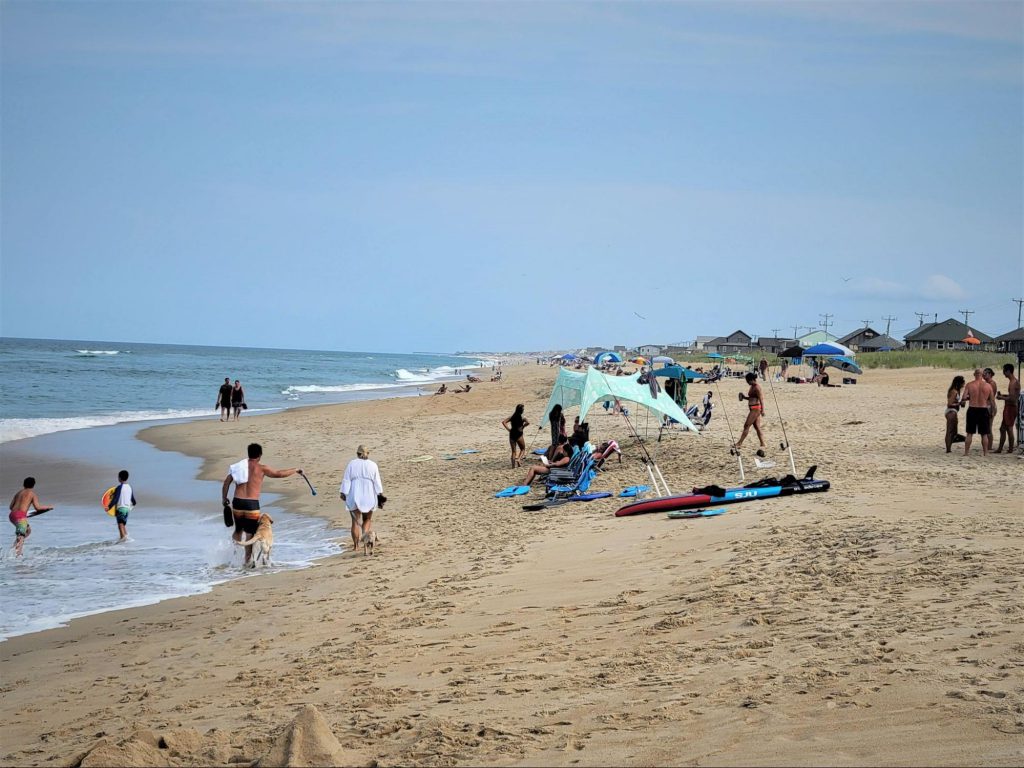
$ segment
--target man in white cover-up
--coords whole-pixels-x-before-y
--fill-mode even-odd
[[[340,498],[345,502],[352,519],[351,533],[353,542],[353,552],[357,549],[363,536],[372,532],[372,515],[377,505],[378,495],[383,493],[379,469],[376,463],[368,458],[369,450],[361,444],[357,449],[357,458],[350,461],[346,468],[340,488]]]

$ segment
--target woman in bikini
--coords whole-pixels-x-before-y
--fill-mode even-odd
[[[513,468],[521,466],[521,459],[526,450],[524,435],[525,428],[530,423],[523,416],[525,405],[517,404],[514,413],[509,417],[502,421],[502,425],[508,430],[511,453],[511,463]]]
[[[734,451],[739,451],[752,426],[757,434],[760,446],[756,453],[760,458],[766,455],[764,449],[765,443],[761,427],[761,418],[763,414],[763,393],[757,381],[757,374],[750,372],[744,377],[749,386],[748,394],[739,393],[739,399],[748,401],[749,411],[740,437],[734,447]]]
[[[958,433],[958,413],[961,406],[961,393],[965,384],[965,377],[957,375],[952,381],[951,385],[947,391],[947,402],[945,411],[946,427],[945,439],[946,453],[950,453],[953,444]]]

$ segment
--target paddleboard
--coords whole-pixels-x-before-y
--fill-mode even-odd
[[[109,516],[115,516],[116,510],[112,508],[108,508],[110,504],[117,487],[115,486],[107,489],[103,494],[101,498],[101,503],[103,508]]]
[[[706,494],[686,494],[646,499],[626,505],[617,510],[615,515],[620,516],[701,508],[716,504],[733,503],[805,493],[826,491],[831,487],[828,480],[801,480],[797,484],[786,486],[773,486],[754,488],[728,488],[723,496],[710,496]]]
[[[723,514],[727,511],[725,508],[719,508],[715,509],[678,510],[667,513],[667,515],[670,519],[692,519],[702,517],[708,517],[717,516]]]

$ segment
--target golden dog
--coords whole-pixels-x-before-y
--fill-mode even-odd
[[[234,543],[240,546],[253,547],[250,563],[253,569],[260,560],[264,566],[270,566],[270,557],[273,544],[273,537],[272,528],[273,520],[269,514],[263,512],[259,517],[257,530],[253,536],[247,540]]]

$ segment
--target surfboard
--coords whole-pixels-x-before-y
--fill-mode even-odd
[[[719,508],[715,509],[705,509],[679,510],[668,512],[667,516],[671,519],[692,519],[702,517],[710,517],[724,514],[727,510],[724,508]]]
[[[112,499],[113,495],[116,491],[118,487],[114,486],[107,489],[103,494],[101,498],[101,503],[103,508],[109,516],[115,516],[116,512],[113,508],[108,508]]]
[[[748,488],[743,487],[727,489],[723,496],[712,496],[705,494],[687,494],[647,499],[625,505],[615,512],[616,517],[657,512],[668,512],[706,507],[713,504],[733,503],[805,493],[826,491],[831,487],[828,480],[805,479],[791,485]]]

